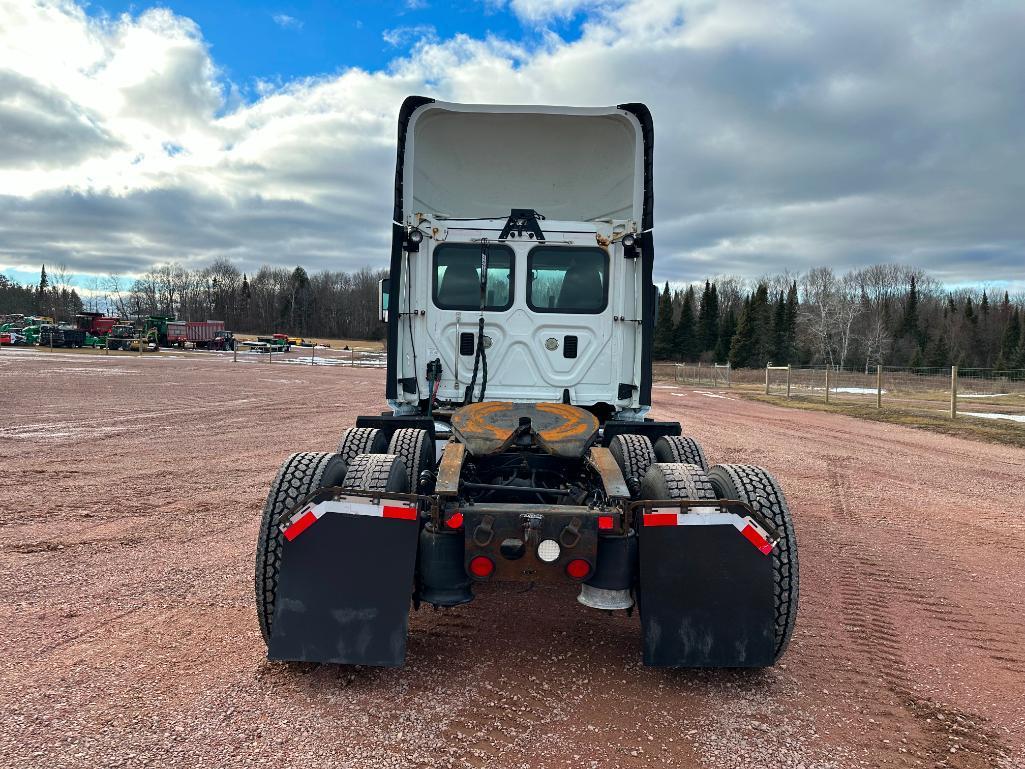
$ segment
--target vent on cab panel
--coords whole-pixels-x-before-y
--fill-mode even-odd
[[[459,339],[459,347],[460,355],[469,356],[474,355],[475,349],[475,334],[468,332],[461,332]]]
[[[578,350],[578,337],[575,335],[567,335],[564,339],[563,352],[564,358],[576,358]]]

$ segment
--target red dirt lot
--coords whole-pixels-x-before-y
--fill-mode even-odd
[[[470,605],[447,611],[422,610],[412,615],[407,666],[397,670],[267,663],[254,609],[253,568],[259,512],[277,466],[293,450],[333,450],[340,430],[384,405],[381,370],[232,362],[223,356],[86,356],[2,350],[0,354],[0,579],[5,588],[0,599],[0,757],[9,767],[195,766],[408,767],[1025,767],[1025,451],[827,414],[780,409],[715,391],[658,387],[654,414],[681,420],[714,461],[761,463],[778,477],[793,508],[801,558],[800,615],[791,648],[777,667],[762,672],[658,670],[641,667],[638,619],[585,609],[570,589],[487,586]]]

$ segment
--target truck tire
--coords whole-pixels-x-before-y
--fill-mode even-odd
[[[342,432],[337,452],[342,458],[348,466],[359,454],[382,454],[386,452],[388,444],[386,434],[381,430],[374,428],[348,428]]]
[[[302,499],[318,489],[340,485],[346,473],[346,465],[338,455],[333,453],[302,452],[293,454],[284,462],[273,482],[262,515],[256,553],[255,584],[256,605],[260,626],[265,642],[269,644],[274,613],[281,555],[282,535],[275,522],[281,514],[293,508]]]
[[[419,479],[423,471],[434,470],[434,446],[427,431],[414,428],[403,428],[395,431],[389,444],[387,453],[401,457],[406,465],[407,472],[408,488],[410,492],[416,493],[419,485]]]
[[[609,442],[609,449],[620,468],[633,493],[636,485],[630,483],[631,478],[639,483],[649,468],[657,460],[650,440],[647,436],[632,434],[618,434]]]
[[[408,491],[408,477],[405,463],[401,457],[389,454],[362,454],[357,456],[349,466],[342,483],[343,488],[381,492],[404,493]]]
[[[708,475],[718,496],[725,499],[735,499],[744,502],[770,520],[780,535],[780,541],[771,553],[774,585],[776,647],[774,661],[778,660],[785,651],[791,639],[798,610],[799,584],[799,570],[797,546],[791,515],[782,492],[776,480],[763,468],[751,465],[722,464],[714,466]]]
[[[703,468],[696,464],[682,463],[656,462],[651,465],[641,481],[640,492],[640,499],[663,500],[687,499],[702,500],[713,500],[717,498],[708,476]]]
[[[655,442],[653,448],[658,462],[667,463],[684,463],[697,465],[707,472],[708,464],[702,449],[695,439],[685,436],[662,436]]]

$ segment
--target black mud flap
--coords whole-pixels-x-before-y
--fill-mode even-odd
[[[761,547],[742,531],[750,522],[757,530],[753,536],[769,535],[750,520],[719,511],[704,515],[698,512],[680,513],[675,510],[645,515],[639,538],[639,605],[643,636],[643,664],[660,667],[764,667],[773,664],[775,644],[775,614],[770,547],[764,538]]]
[[[401,666],[404,662],[419,531],[418,520],[324,512],[290,541],[282,541],[282,554],[268,658],[274,660],[388,666]]]

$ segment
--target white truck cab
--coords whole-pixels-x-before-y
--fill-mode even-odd
[[[394,414],[420,414],[430,405],[456,407],[472,400],[569,403],[593,410],[600,419],[641,419],[650,405],[650,346],[654,301],[651,273],[650,117],[642,105],[590,108],[450,104],[411,96],[403,106],[400,121],[391,274],[385,299],[389,328],[387,397]]]

